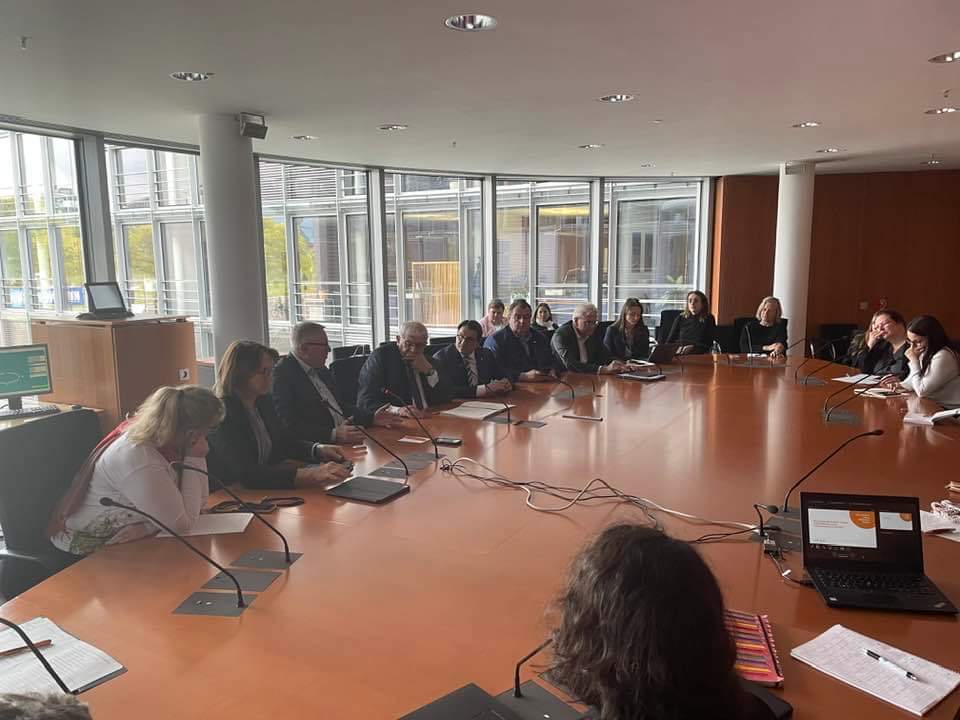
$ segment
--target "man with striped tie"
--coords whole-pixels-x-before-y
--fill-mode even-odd
[[[452,388],[453,397],[462,398],[477,398],[509,392],[513,387],[505,372],[500,368],[492,351],[480,346],[483,330],[476,320],[464,320],[457,328],[455,343],[444,347],[434,355],[434,362],[441,374],[446,376]]]

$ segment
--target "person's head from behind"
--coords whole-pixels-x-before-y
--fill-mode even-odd
[[[527,336],[530,332],[530,327],[532,319],[532,308],[525,299],[519,298],[512,301],[509,307],[509,326],[512,332],[517,335],[523,337]]]
[[[551,309],[547,303],[538,303],[534,316],[535,320],[538,325],[545,326],[553,320]]]
[[[651,528],[622,523],[607,528],[581,551],[572,564],[568,584],[559,599],[560,620],[554,638],[551,676],[577,699],[601,710],[601,720],[665,719],[695,717],[730,718],[740,697],[734,668],[735,650],[724,623],[724,610],[721,592],[713,574],[692,546]]]
[[[494,299],[487,305],[486,318],[491,324],[499,326],[503,324],[503,319],[505,307],[503,301],[499,299]]]
[[[895,310],[887,309],[876,312],[874,323],[879,336],[888,341],[898,345],[906,339],[906,322],[903,316]]]
[[[217,380],[214,391],[222,399],[233,397],[244,399],[254,399],[269,393],[273,374],[274,361],[269,348],[255,341],[239,340],[229,344],[220,360],[217,370]]]
[[[87,706],[71,695],[61,694],[51,694],[45,695],[31,693],[27,694],[0,694],[0,720],[91,720],[91,715]]]
[[[405,362],[409,363],[413,363],[417,357],[423,355],[429,340],[427,328],[422,323],[415,321],[408,321],[401,326],[396,341],[402,357]]]
[[[644,307],[637,298],[627,298],[622,307],[616,324],[620,330],[631,329],[642,323],[642,319],[644,311]]]
[[[756,318],[763,326],[771,326],[778,322],[782,316],[782,306],[779,299],[772,296],[768,296],[761,301],[756,312]]]
[[[162,387],[153,392],[139,407],[126,432],[127,439],[135,445],[147,445],[173,453],[179,457],[205,457],[208,451],[207,436],[223,419],[224,409],[221,400],[207,388],[191,385],[174,387]]]
[[[698,290],[693,290],[688,293],[686,297],[686,306],[683,314],[686,317],[694,317],[705,318],[709,313],[709,302],[706,295],[702,292]]]
[[[935,317],[928,315],[920,315],[911,320],[906,328],[907,334],[907,339],[920,361],[920,376],[926,375],[933,357],[939,351],[950,346],[949,340],[942,325]]]
[[[476,350],[483,335],[481,326],[476,320],[464,320],[459,324],[455,338],[455,344],[458,351],[463,355],[472,355]]]
[[[291,332],[291,345],[297,357],[312,368],[320,368],[325,366],[330,349],[327,335],[324,326],[318,323],[310,321],[304,321],[295,325]]]
[[[575,307],[572,319],[573,325],[578,335],[582,337],[589,337],[596,329],[598,322],[598,310],[595,304],[589,303],[580,303]]]

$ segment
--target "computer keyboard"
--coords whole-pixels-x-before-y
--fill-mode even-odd
[[[0,419],[10,419],[34,417],[55,414],[60,412],[60,408],[54,405],[39,405],[27,407],[20,409],[4,409],[0,410]]]
[[[931,595],[935,592],[925,577],[917,575],[864,573],[848,571],[834,571],[821,569],[815,571],[818,578],[828,587],[846,590],[854,590],[872,592],[891,592],[921,595]]]

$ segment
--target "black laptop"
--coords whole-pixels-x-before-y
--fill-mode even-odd
[[[677,343],[660,343],[654,347],[649,356],[648,361],[659,365],[671,363],[681,345]]]
[[[803,556],[805,569],[825,602],[831,607],[850,607],[932,613],[957,614],[957,608],[924,574],[919,505],[917,497],[880,496],[801,492],[801,509]]]

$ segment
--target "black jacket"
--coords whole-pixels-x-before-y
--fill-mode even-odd
[[[860,356],[857,366],[861,371],[875,375],[893,375],[898,377],[901,381],[905,379],[909,373],[909,362],[905,355],[910,343],[904,342],[898,351],[894,351],[891,344],[885,340],[878,340],[872,349],[868,350],[865,355]]]
[[[616,324],[608,326],[604,338],[604,345],[611,357],[624,361],[634,359],[638,360],[645,359],[649,356],[650,337],[648,328],[641,322],[635,326],[631,345],[627,346],[623,332],[617,328]]]
[[[611,357],[604,344],[598,326],[586,341],[587,362],[582,362],[575,328],[572,320],[563,324],[556,330],[551,339],[551,348],[562,367],[569,371],[595,374],[601,366],[610,362]]]
[[[492,351],[500,367],[507,375],[511,382],[517,382],[520,374],[534,369],[549,372],[557,368],[550,349],[550,345],[545,336],[535,329],[531,329],[528,344],[530,355],[525,351],[520,341],[507,325],[491,335],[486,337],[484,341],[484,347]]]
[[[299,440],[291,435],[277,416],[272,397],[268,394],[257,399],[256,406],[273,443],[268,463],[260,466],[258,443],[247,411],[238,397],[224,398],[225,414],[224,420],[209,436],[210,451],[207,458],[208,470],[226,484],[238,482],[249,488],[289,489],[293,487],[297,468],[280,464],[287,460],[313,461],[312,450],[313,443]],[[211,490],[219,489],[212,482]]]
[[[408,374],[408,364],[404,361],[396,344],[392,343],[376,349],[367,359],[360,372],[357,406],[371,415],[384,405],[388,404],[399,406],[414,404],[411,383]],[[435,387],[431,387],[426,376],[421,376],[421,381],[428,403],[432,406],[448,402],[452,396],[452,390],[444,375],[438,371],[439,379]],[[383,392],[385,387],[400,397],[403,403]],[[436,368],[436,362],[431,360],[431,364]]]
[[[716,324],[713,315],[708,315],[702,319],[696,316],[685,317],[682,313],[675,320],[666,341],[668,343],[678,343],[682,345],[695,345],[694,353],[708,353],[715,339]]]
[[[323,404],[319,393],[296,357],[288,353],[275,366],[272,393],[277,414],[294,437],[300,440],[323,443],[330,443],[332,430],[339,424],[340,418]],[[357,424],[365,426],[372,424],[372,414],[354,407],[355,398],[342,397],[328,367],[319,368],[320,377],[336,398],[343,413]]]
[[[459,398],[475,398],[477,393],[477,385],[470,385],[467,368],[461,355],[454,344],[449,344],[434,354],[433,361],[441,374],[445,376],[452,390],[452,396]],[[494,380],[506,378],[506,374],[501,369],[492,351],[479,346],[474,353],[477,369],[479,385],[484,385]]]
[[[763,346],[781,342],[786,349],[787,343],[787,329],[786,322],[782,319],[770,326],[763,326],[758,320],[752,320],[744,325],[739,339],[740,351],[744,353],[757,353],[768,352],[763,350]]]

